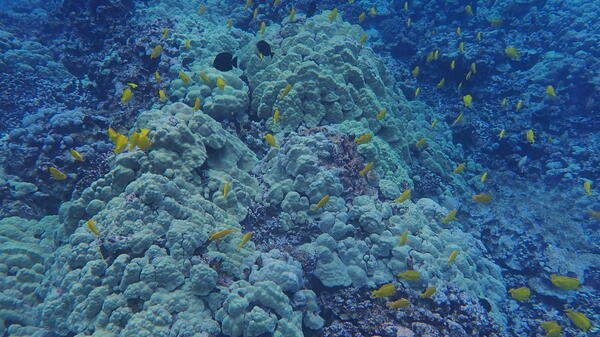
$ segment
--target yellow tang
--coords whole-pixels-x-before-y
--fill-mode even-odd
[[[360,171],[359,172],[360,175],[365,175],[369,172],[371,171],[375,164],[375,162],[368,162],[365,167]]]
[[[431,124],[431,127],[432,129],[436,127],[438,123],[438,120],[433,120]]]
[[[253,232],[247,232],[243,237],[241,242],[238,246],[238,248],[242,248],[251,238],[253,236]]]
[[[157,44],[151,53],[150,58],[153,59],[158,58],[160,55],[162,51],[162,46]]]
[[[48,169],[52,177],[57,180],[63,180],[67,179],[67,175],[62,172],[56,168],[54,167],[49,167]]]
[[[168,38],[170,34],[170,29],[166,28],[165,29],[164,27],[163,32],[162,38],[163,40]]]
[[[219,239],[234,232],[240,231],[237,229],[226,229],[228,230],[224,230],[217,232],[214,233],[207,239],[212,241],[218,239]]]
[[[419,272],[414,270],[408,270],[408,271],[401,273],[398,274],[398,276],[403,278],[409,280],[415,281],[420,279],[421,276]]]
[[[156,71],[155,74],[155,79],[157,83],[160,83],[161,81],[161,77],[159,71]]]
[[[545,330],[546,334],[547,337],[560,337],[561,335],[562,329],[559,324],[555,321],[544,321],[540,326]]]
[[[101,236],[101,233],[97,227],[96,223],[95,221],[90,219],[86,223],[89,230],[93,232],[96,236]]]
[[[501,129],[500,133],[499,134],[499,139],[500,141],[503,137],[504,139],[505,133],[506,135],[506,131],[505,129]]]
[[[228,195],[230,188],[230,182],[225,182],[223,188],[223,197],[226,199]]]
[[[450,264],[454,262],[456,260],[459,253],[459,250],[455,250],[453,251],[452,251],[447,261],[448,264]]]
[[[464,117],[464,114],[462,113],[460,113],[452,124],[451,126],[454,126],[462,121]]]
[[[281,93],[279,97],[279,101],[280,100],[287,96],[288,94],[291,90],[293,86],[291,85],[293,84],[287,84],[286,86]]]
[[[199,110],[201,105],[201,100],[198,96],[195,100],[194,107],[193,106],[193,111],[195,112]]]
[[[589,196],[591,196],[593,194],[592,189],[592,181],[586,180],[583,185],[585,193]]]
[[[388,306],[392,308],[405,308],[409,306],[410,306],[410,301],[407,299],[402,298],[395,301],[387,303],[387,307]]]
[[[288,19],[289,22],[293,22],[295,19],[296,9],[294,8],[293,7],[290,11],[290,13]]]
[[[248,9],[252,4],[252,0],[246,0],[245,7],[245,9]]]
[[[410,190],[412,189],[406,189],[399,197],[395,199],[395,202],[401,203],[409,199],[410,199],[412,191]]]
[[[334,8],[331,12],[328,17],[329,20],[332,21],[336,19],[338,15],[338,9],[336,8]]]
[[[190,76],[185,73],[186,72],[180,71],[179,74],[180,79],[186,84],[190,82],[191,80]]]
[[[279,109],[275,109],[273,116],[273,122],[275,128],[277,125],[277,123],[281,116]]]
[[[279,146],[277,144],[276,139],[273,135],[269,133],[264,136],[264,138],[271,147],[275,148],[279,148]]]
[[[223,78],[219,77],[217,79],[217,86],[222,90],[224,90],[227,84],[227,83]]]
[[[557,95],[555,89],[552,85],[548,85],[546,91],[547,94],[553,97],[556,97]]]
[[[127,136],[121,134],[117,134],[115,144],[116,145],[114,151],[115,154],[118,154],[125,150],[126,147],[129,140]]]
[[[419,95],[421,91],[421,88],[419,87],[417,88],[416,89],[414,95],[414,96],[416,99]]]
[[[483,183],[485,183],[487,179],[488,175],[488,172],[484,172],[481,177],[480,180]]]
[[[488,203],[492,201],[493,197],[491,194],[482,193],[482,194],[473,195],[472,199],[478,203]]]
[[[505,49],[505,53],[511,58],[516,60],[520,58],[520,54],[518,49],[517,48],[513,46],[510,46]]]
[[[265,32],[266,28],[266,24],[263,20],[263,22],[261,22],[261,25],[259,31],[262,35]]]
[[[322,208],[329,200],[331,195],[327,194],[318,201],[316,205],[313,209],[313,211]]]
[[[535,142],[535,138],[534,131],[530,129],[530,130],[527,131],[526,136],[528,142],[532,144],[536,143]]]
[[[413,77],[417,78],[420,72],[420,67],[418,65],[412,70],[411,74],[412,72]]]
[[[444,224],[447,224],[452,221],[455,220],[456,216],[458,210],[457,209],[453,209],[447,216],[442,219],[442,223]]]
[[[591,324],[590,320],[582,313],[567,309],[565,311],[570,320],[580,329],[585,332],[589,331],[592,325]]]
[[[364,33],[363,33],[359,39],[359,43],[362,44],[363,44],[367,41],[368,37],[368,34]]]
[[[516,109],[517,112],[523,108],[523,102],[522,100],[518,100],[517,104]]]
[[[445,78],[443,78],[437,83],[436,87],[439,88],[443,87],[445,84]]]
[[[460,163],[453,171],[454,173],[459,174],[463,172],[464,172],[465,168],[465,163]]]
[[[386,298],[395,295],[396,291],[396,287],[394,283],[389,283],[381,286],[379,289],[372,291],[371,296],[377,298]]]
[[[360,23],[364,22],[366,18],[366,14],[363,10],[363,13],[362,11],[358,18],[359,22]]]
[[[405,231],[400,237],[399,245],[397,246],[403,246],[407,243],[408,239],[409,231]]]
[[[434,295],[437,289],[436,287],[429,287],[419,296],[422,298],[429,298]]]
[[[258,14],[258,8],[255,8],[253,12],[252,20],[253,18],[253,20],[257,18]]]
[[[127,88],[123,90],[122,95],[121,102],[124,104],[128,103],[133,97],[133,92],[128,86]]]
[[[365,144],[371,141],[373,137],[373,134],[371,133],[366,133],[355,139],[355,143],[360,145],[361,144]]]
[[[205,72],[200,72],[199,75],[203,81],[207,84],[210,84],[211,82],[210,78],[209,78]]]
[[[522,287],[518,288],[513,288],[509,290],[511,297],[519,301],[527,301],[530,299],[531,293],[530,289],[526,287]]]
[[[162,103],[166,102],[167,99],[166,94],[164,90],[160,89],[159,92],[159,97]]]
[[[387,110],[386,108],[382,108],[376,116],[377,121],[378,120],[382,120],[381,119],[385,118],[386,114],[387,114]]]
[[[191,42],[188,38],[188,40],[185,40],[185,47],[186,49],[190,49],[191,47]]]
[[[73,149],[70,149],[69,152],[74,159],[81,162],[84,162],[84,156],[79,152]]]
[[[551,277],[551,282],[556,286],[564,290],[575,290],[579,289],[581,283],[579,279],[565,276],[561,276],[556,274],[552,274]]]
[[[370,15],[371,17],[375,17],[377,13],[376,9],[373,6],[370,10]]]
[[[473,16],[474,16],[474,13],[471,5],[469,4],[465,6],[465,11],[466,11],[468,15]]]
[[[206,13],[206,7],[205,5],[201,5],[198,11],[198,14],[202,15]]]
[[[417,141],[415,145],[417,149],[425,145],[427,141],[427,139],[423,137]],[[432,122],[432,127],[435,127],[435,125],[434,126]],[[438,123],[434,123],[436,124]]]

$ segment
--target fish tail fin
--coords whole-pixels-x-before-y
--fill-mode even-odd
[[[232,58],[232,64],[234,67],[238,67],[237,62],[237,60],[238,62],[237,57],[233,57],[235,58]]]

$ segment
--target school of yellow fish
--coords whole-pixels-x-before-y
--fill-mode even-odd
[[[129,152],[137,149],[148,151],[152,144],[149,135],[151,130],[143,129],[128,136],[120,133],[109,126],[108,137],[115,145],[114,151],[115,156],[126,150],[129,144]],[[581,283],[578,279],[566,276],[552,274],[550,281],[558,288],[569,291],[580,289]],[[582,313],[567,309],[565,313],[575,326],[584,331],[590,331],[591,321]],[[395,283],[387,283],[371,293],[372,297],[384,299],[394,296],[397,292]],[[509,295],[517,301],[530,301],[532,293],[528,287],[510,288]],[[556,321],[547,321],[540,324],[548,336],[560,336],[562,329]],[[134,91],[139,85],[128,82],[121,95],[121,104],[128,104],[134,97]],[[165,104],[169,99],[165,90],[160,87],[162,81],[160,73],[156,70],[154,77],[158,87],[158,99]],[[223,229],[210,235],[208,241],[216,241],[240,230],[237,229]],[[507,46],[504,51],[509,60],[518,61],[522,54],[516,46]],[[421,274],[415,270],[407,270],[397,276],[409,281],[421,280]],[[409,299],[401,298],[386,304],[391,308],[397,309],[410,307]],[[480,193],[472,196],[474,202],[486,204],[493,200],[493,195],[486,193]],[[357,146],[371,142],[375,138],[371,132],[356,136],[355,142]],[[47,167],[51,177],[57,180],[65,180],[69,176],[55,167]],[[274,135],[268,132],[263,138],[271,148],[278,149],[279,145]],[[102,234],[96,222],[90,218],[86,223],[89,230],[98,237]],[[288,83],[280,92],[277,100],[282,101],[289,95],[293,88],[293,83]],[[156,44],[149,54],[150,59],[159,58],[163,51],[162,44]],[[330,199],[330,194],[322,197],[311,210],[316,211],[326,206]],[[411,189],[407,189],[395,199],[395,203],[403,203],[411,198]],[[456,219],[458,209],[453,209],[440,222],[447,225]],[[85,155],[73,149],[68,150],[74,160],[85,163]],[[366,176],[376,167],[376,162],[369,162],[358,173]],[[472,61],[469,72],[464,76],[468,82],[477,73],[477,65]],[[224,181],[222,195],[226,201],[233,184],[229,181]],[[427,55],[426,64],[439,59],[440,51],[436,49]],[[469,93],[462,97],[464,107],[473,108],[473,97]],[[534,129],[526,131],[525,140],[532,145],[536,143]],[[420,296],[425,299],[434,295],[437,288],[432,286],[427,288]],[[186,85],[194,79],[184,71],[179,71],[179,77]],[[242,235],[238,248],[242,248],[252,237],[253,232]],[[216,79],[217,88],[224,91],[228,83],[219,75]],[[583,186],[585,194],[589,196],[593,194],[591,181],[585,180]],[[416,150],[423,150],[427,143],[427,138],[421,137],[415,144]],[[405,231],[399,238],[399,246],[407,245],[410,232]],[[453,250],[447,260],[448,264],[455,263],[461,251]],[[333,22],[339,17],[338,8],[333,8],[326,17]],[[383,120],[388,112],[388,108],[380,108],[375,117],[378,121]],[[273,113],[273,125],[275,128],[282,115],[280,109],[275,109]],[[547,85],[545,93],[551,97],[558,97],[554,85]],[[416,65],[410,73],[416,80],[422,72],[422,65]],[[213,80],[204,72],[199,72],[198,77],[209,86]],[[462,174],[466,168],[466,163],[461,163],[453,169],[454,174]],[[502,18],[493,18],[488,21],[494,27],[500,27],[503,23]],[[469,17],[477,15],[470,4],[463,8]],[[463,121],[465,116],[462,111],[450,126],[455,126]],[[367,21],[367,11],[362,11],[358,17],[358,24]],[[461,54],[466,54],[466,41],[460,41],[458,48]],[[167,40],[171,34],[170,29],[164,28],[161,40]],[[197,97],[192,110],[197,111],[201,108],[201,99]],[[295,20],[296,9],[292,8],[287,18],[290,22]],[[364,32],[358,39],[359,44],[364,44],[369,36]],[[525,105],[520,98],[516,104],[516,112],[520,111]],[[368,15],[372,18],[377,15],[376,7],[368,9]],[[198,11],[199,16],[205,14],[207,10],[206,5],[201,5]],[[485,171],[480,178],[481,183],[485,183],[490,175]],[[465,33],[459,25],[455,31],[460,39]],[[193,41],[183,40],[184,49],[190,49]],[[441,78],[435,87],[443,88],[447,79]],[[265,34],[266,23],[262,21],[258,33]],[[506,135],[506,130],[502,128],[497,138],[501,141]],[[589,210],[591,216],[600,220],[600,212]],[[456,58],[450,61],[450,71],[456,69]],[[422,91],[421,87],[416,87],[414,93],[415,100]],[[482,41],[484,35],[478,31],[475,36],[477,41]],[[245,9],[251,8],[252,0],[245,0]],[[505,97],[499,105],[507,107],[508,101]],[[252,12],[252,19],[257,19],[258,8]],[[231,28],[234,23],[232,19],[228,19],[226,26]],[[405,0],[404,11],[409,12],[409,3]],[[434,119],[431,123],[432,130],[439,122]],[[273,7],[280,6],[280,0],[274,0]],[[410,16],[406,20],[409,28],[412,22]],[[458,89],[462,88],[462,82],[458,83]],[[349,0],[350,5],[355,0]]]

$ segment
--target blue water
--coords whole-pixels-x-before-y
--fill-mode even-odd
[[[600,1],[310,1],[178,1],[0,0],[0,197],[0,336],[476,336],[600,336],[600,117]],[[237,59],[220,71],[213,61],[223,51]],[[272,56],[257,48],[260,40],[269,46]]]

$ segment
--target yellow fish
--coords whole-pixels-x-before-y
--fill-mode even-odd
[[[179,74],[180,79],[185,83],[188,84],[191,80],[190,76],[188,75],[184,72],[180,71]]]
[[[401,203],[409,199],[410,199],[412,191],[410,190],[412,189],[406,189],[399,197],[395,199],[395,202],[400,203]]]
[[[400,237],[400,240],[398,246],[403,246],[407,243],[408,239],[409,231],[405,231]]]
[[[238,246],[238,248],[242,248],[252,237],[253,236],[253,232],[248,232],[243,236],[242,240]]]
[[[97,227],[97,225],[95,221],[90,219],[86,223],[88,228],[91,232],[97,236],[101,236],[101,233]]]
[[[462,30],[460,26],[458,26],[456,30],[457,35],[458,35],[460,38],[462,34]]]
[[[408,271],[401,273],[398,274],[398,276],[403,278],[409,280],[415,281],[420,279],[420,275],[421,276],[419,272],[414,270],[408,270]]]
[[[338,9],[336,8],[334,8],[331,12],[328,17],[329,20],[332,21],[336,19],[338,15]]]
[[[54,167],[48,167],[49,172],[52,177],[57,180],[63,180],[67,179],[67,175],[62,172],[56,168]]]
[[[519,301],[527,301],[530,299],[531,293],[530,289],[526,287],[522,287],[518,288],[513,288],[509,290],[511,297]]]
[[[348,0],[349,5],[350,4],[352,4],[356,1],[354,0]]]
[[[166,28],[164,28],[163,31],[162,39],[164,40],[168,38],[170,34],[170,29]]]
[[[476,36],[478,41],[481,41],[482,39],[482,32],[478,32]]]
[[[331,195],[327,194],[318,201],[316,205],[313,209],[313,211],[321,208],[326,205],[330,198],[330,196]]]
[[[560,337],[561,335],[562,329],[559,324],[555,321],[545,321],[539,326],[544,329],[546,333],[546,337]]]
[[[157,83],[160,83],[161,81],[161,77],[159,71],[156,71],[155,74],[155,79]]]
[[[247,8],[251,7],[252,3],[252,0],[246,0],[245,7],[245,9],[249,9]]]
[[[414,76],[415,78],[419,75],[420,71],[420,67],[417,65],[412,71],[413,78]]]
[[[460,52],[464,54],[465,52],[465,46],[464,42],[460,42],[459,47]]]
[[[193,111],[195,112],[199,110],[201,105],[201,100],[199,97],[195,99],[194,108],[193,106]]]
[[[431,127],[432,129],[436,127],[438,123],[438,120],[434,120],[433,122],[432,120]]]
[[[457,87],[459,91],[462,87],[463,82],[461,82],[463,81],[459,82],[458,86]]]
[[[523,108],[523,102],[522,100],[518,100],[517,104],[516,109],[517,112]]]
[[[227,22],[227,27],[230,28],[233,26],[233,19],[231,18],[229,18]]]
[[[570,309],[566,309],[568,310],[565,310],[569,319],[580,329],[585,332],[589,331],[592,325],[591,324],[590,320],[582,313],[574,311]]]
[[[484,172],[481,177],[480,180],[483,183],[485,183],[487,179],[488,175],[488,172]]]
[[[186,41],[185,39],[185,47],[186,49],[190,49],[191,47],[191,42],[188,38]]]
[[[160,89],[159,92],[159,97],[162,103],[166,102],[167,99],[166,94],[164,90]]]
[[[130,151],[134,149],[137,147],[141,149],[143,151],[147,151],[151,146],[151,142],[148,136],[148,134],[150,130],[146,129],[141,129],[141,132],[134,132],[131,137],[130,140],[130,145],[129,149]]]
[[[586,180],[583,185],[585,193],[589,196],[591,196],[593,194],[592,189],[592,181]]]
[[[116,142],[118,137],[118,135],[119,133],[115,131],[112,127],[109,127],[108,130],[108,134],[109,138],[112,142]]]
[[[387,305],[388,306],[392,308],[400,309],[401,308],[405,308],[410,306],[410,301],[407,299],[402,298],[392,302],[388,302]]]
[[[222,90],[224,90],[227,84],[227,83],[223,78],[219,77],[217,79],[217,86]]]
[[[150,57],[152,59],[158,58],[161,54],[162,50],[162,46],[160,45],[156,45],[154,49],[152,51]]]
[[[405,1],[404,6],[404,10],[407,11],[408,11],[408,1]]]
[[[368,162],[365,167],[360,171],[359,172],[360,175],[365,175],[369,172],[371,171],[375,164],[375,162]]]
[[[456,65],[456,61],[454,60],[452,60],[450,64],[450,69],[453,70],[454,70]]]
[[[437,60],[439,57],[439,51],[437,48],[434,52],[434,60]]]
[[[465,78],[467,81],[471,79],[473,73],[474,72],[470,71],[466,74]]]
[[[217,232],[214,233],[207,239],[211,241],[219,239],[224,237],[227,235],[231,234],[231,233],[239,231],[238,229],[226,229],[228,230],[224,230]]]
[[[483,193],[485,194],[480,194],[474,195],[473,194],[472,199],[478,203],[488,203],[492,201],[493,197],[491,194],[487,194]]]
[[[377,121],[378,120],[382,120],[381,119],[385,118],[386,114],[387,114],[387,110],[386,108],[382,108],[376,116]]]
[[[477,72],[477,67],[475,62],[472,62],[470,68],[471,66],[471,70],[473,74],[476,74]]]
[[[367,41],[368,37],[368,34],[364,33],[363,33],[360,38],[359,41],[359,43],[363,44]]]
[[[204,82],[209,85],[211,84],[211,81],[207,74],[204,72],[200,72],[199,75]]]
[[[224,183],[223,190],[223,197],[226,199],[229,193],[230,187],[230,181],[229,183],[228,181]]]
[[[371,17],[375,17],[377,13],[377,11],[375,7],[371,7],[370,10],[370,15]]]
[[[489,21],[492,27],[500,27],[503,23],[503,19],[501,18],[493,18],[489,20]]]
[[[447,216],[442,219],[442,223],[444,224],[447,224],[452,221],[455,220],[456,216],[458,210],[457,209],[453,209]]]
[[[451,126],[454,126],[462,121],[464,117],[464,114],[462,113],[460,113],[452,124]]]
[[[417,141],[415,145],[417,149],[418,149],[423,146],[427,143],[427,139],[423,137]]]
[[[266,29],[266,24],[263,20],[263,22],[261,22],[261,24],[259,32],[262,34],[264,34],[264,33]]]
[[[289,22],[293,22],[295,20],[295,16],[296,12],[295,8],[292,8],[290,11],[290,13],[288,19]]]
[[[422,298],[428,298],[432,297],[435,293],[437,289],[436,287],[429,287],[419,296]]]
[[[128,103],[133,97],[133,92],[129,87],[125,89],[124,89],[122,93],[122,95],[121,102],[124,104]]]
[[[433,61],[434,59],[434,53],[433,51],[431,52],[427,55],[426,62],[428,62],[428,63]]]
[[[206,7],[205,5],[201,5],[198,11],[198,14],[202,15],[206,13]]]
[[[363,23],[365,21],[366,17],[366,13],[364,11],[362,12],[361,13],[358,18],[359,22],[359,23]]]
[[[371,296],[377,298],[386,298],[395,295],[396,291],[396,287],[394,283],[389,283],[381,286],[379,289],[372,291]]]
[[[274,0],[273,7],[275,8],[279,6],[280,4],[280,0]]]
[[[442,88],[444,86],[445,82],[445,78],[443,78],[437,83],[436,87],[438,88]]]
[[[118,134],[115,143],[116,146],[113,153],[118,154],[125,150],[129,140],[127,136],[120,134]]]
[[[417,98],[421,91],[421,88],[419,87],[417,88],[416,89],[414,95],[415,98]]]
[[[530,130],[527,131],[526,136],[528,142],[532,144],[536,143],[535,142],[535,138],[534,131],[530,129]]]
[[[460,163],[453,171],[454,173],[459,174],[463,172],[466,166],[465,167],[465,163]]]
[[[287,96],[292,89],[292,84],[287,84],[286,86],[280,94],[279,99],[280,100],[281,100]]]
[[[507,98],[504,98],[501,103],[501,106],[506,106],[507,104]]]
[[[371,141],[373,137],[373,134],[369,133],[366,133],[360,136],[361,137],[356,138],[354,142],[357,144],[365,144]]]
[[[258,14],[258,8],[255,8],[253,12],[253,14],[252,19],[255,20],[257,18]]]
[[[501,129],[500,133],[499,134],[499,140],[503,139],[505,137],[506,131],[505,129]]]
[[[578,290],[580,286],[581,283],[579,279],[566,276],[561,276],[556,274],[552,274],[551,277],[551,282],[556,286],[564,290]]]
[[[453,251],[452,251],[447,261],[448,264],[450,264],[454,262],[456,260],[459,253],[459,250],[455,250]]]
[[[551,96],[554,97],[558,96],[557,95],[555,89],[552,85],[548,85],[546,89],[546,93]]]
[[[85,161],[84,156],[79,152],[74,149],[69,149],[69,152],[74,159],[78,161],[83,162]]]
[[[409,17],[408,16],[406,23],[407,21],[407,26],[410,27],[412,22],[411,18]]]
[[[130,83],[126,83],[132,88],[136,88],[139,86],[135,83],[129,82]]]
[[[465,7],[465,11],[466,11],[468,15],[473,16],[474,16],[474,13],[471,5],[466,5]]]
[[[594,218],[598,220],[600,220],[600,211],[598,211],[588,210],[589,214]]]
[[[279,146],[277,144],[275,137],[271,134],[269,133],[264,136],[264,138],[271,147],[275,148],[279,148]]]
[[[518,60],[520,57],[519,49],[513,46],[510,46],[505,49],[505,53],[511,58],[515,60]]]
[[[279,109],[275,109],[273,116],[273,119],[274,127],[278,126],[277,125],[277,123],[280,118],[280,113]]]

